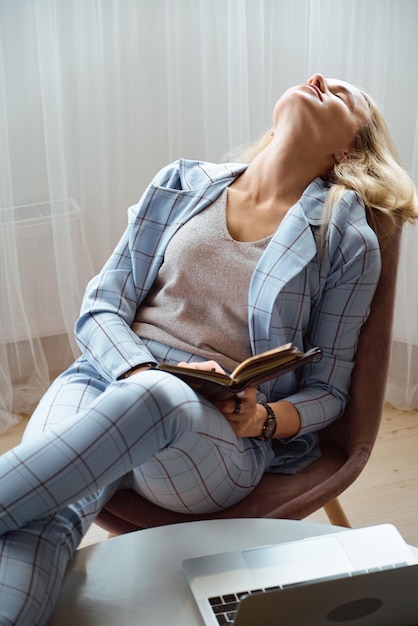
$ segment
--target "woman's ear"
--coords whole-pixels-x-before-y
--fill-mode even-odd
[[[335,164],[339,164],[343,162],[347,157],[349,153],[348,151],[345,151],[341,153],[337,153],[333,155],[334,163]]]

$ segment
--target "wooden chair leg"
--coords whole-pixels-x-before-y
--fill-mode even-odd
[[[323,507],[326,513],[331,524],[344,527],[351,528],[351,525],[337,497],[328,503]]]

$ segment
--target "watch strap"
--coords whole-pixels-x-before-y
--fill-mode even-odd
[[[263,425],[262,433],[257,439],[264,441],[271,439],[274,436],[277,426],[276,416],[275,413],[270,405],[266,403],[260,403],[266,410],[267,414],[267,418]]]

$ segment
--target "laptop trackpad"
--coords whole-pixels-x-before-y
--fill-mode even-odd
[[[242,551],[242,556],[252,575],[257,586],[264,587],[287,584],[346,573],[353,570],[353,564],[340,543],[335,537],[321,537],[321,541],[310,540],[294,542]]]

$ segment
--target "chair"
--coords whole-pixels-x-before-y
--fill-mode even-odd
[[[381,214],[370,218],[371,224],[378,236],[382,258],[382,272],[372,304],[370,316],[361,331],[350,388],[350,399],[342,417],[320,432],[321,458],[297,474],[265,474],[256,489],[239,503],[225,510],[210,514],[195,515],[172,512],[154,505],[131,490],[119,490],[100,513],[96,523],[113,534],[121,534],[141,529],[203,519],[236,518],[267,518],[302,519],[323,507],[331,523],[350,528],[350,524],[337,497],[352,484],[362,471],[370,456],[378,431],[382,414],[391,346],[391,337],[397,272],[402,228],[389,226],[387,219]]]

